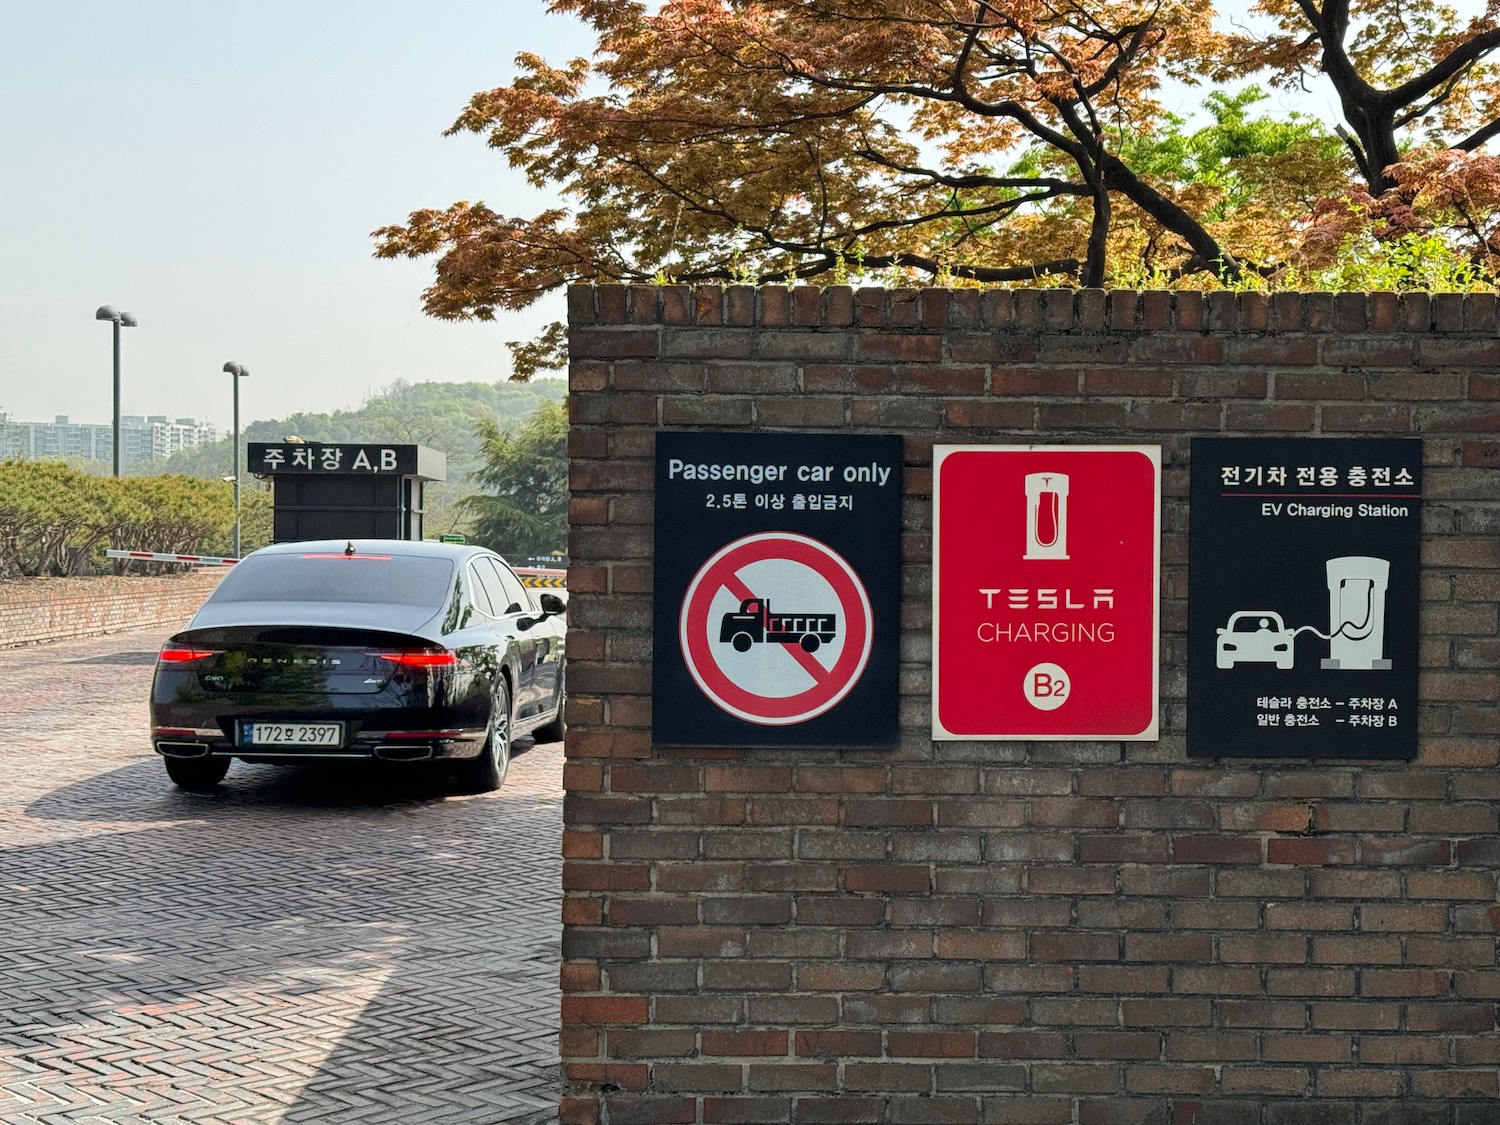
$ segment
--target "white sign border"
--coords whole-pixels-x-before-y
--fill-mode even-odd
[[[935,741],[1128,742],[1151,742],[1160,740],[1161,704],[1160,694],[1161,600],[1162,461],[1160,445],[969,444],[933,446],[932,491],[933,530],[932,539],[932,656],[931,709],[932,737]],[[1046,734],[1024,733],[959,734],[948,731],[941,723],[939,706],[940,674],[940,614],[941,570],[939,565],[941,534],[941,471],[944,460],[952,454],[969,452],[1020,453],[1056,452],[1063,453],[1139,453],[1149,459],[1155,472],[1152,586],[1151,721],[1141,732],[1126,734]]]

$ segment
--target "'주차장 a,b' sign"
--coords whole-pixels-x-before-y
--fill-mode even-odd
[[[1236,438],[1193,438],[1190,491],[1187,754],[1194,757],[1414,758],[1417,750],[1418,617],[1422,444],[1420,439]]]
[[[659,744],[685,746],[891,748],[897,739],[902,440],[899,436],[673,432],[657,434],[655,500],[653,738]]]
[[[933,735],[935,739],[1042,740],[1152,740],[1158,737],[1160,450],[1158,446],[937,446],[934,451],[934,554]]]

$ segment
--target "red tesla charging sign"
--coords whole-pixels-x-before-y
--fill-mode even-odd
[[[1156,446],[939,446],[935,447],[933,737],[940,739],[1083,740],[1155,740],[1158,736],[1160,448]]]

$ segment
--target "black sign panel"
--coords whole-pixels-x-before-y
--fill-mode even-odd
[[[1420,439],[1213,438],[1192,441],[1189,562],[1188,753],[1192,757],[1411,758],[1416,756],[1421,447]]]
[[[250,442],[247,446],[247,468],[250,473],[263,476],[300,475],[377,475],[418,476],[430,480],[446,479],[446,456],[439,451],[413,444],[292,442]]]
[[[891,748],[897,741],[902,442],[899,436],[692,432],[657,434],[655,511],[653,737],[657,743],[684,746]]]

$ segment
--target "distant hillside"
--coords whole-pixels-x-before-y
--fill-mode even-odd
[[[245,426],[240,442],[281,440],[293,435],[315,442],[390,442],[423,444],[448,454],[448,481],[427,486],[427,530],[430,535],[454,529],[454,518],[449,509],[454,501],[472,489],[465,477],[479,465],[479,442],[473,430],[478,419],[492,419],[503,429],[514,429],[546,401],[560,401],[566,394],[566,383],[560,379],[538,379],[528,383],[494,383],[396,382],[370,398],[361,408],[330,413],[296,413],[284,419],[254,421]],[[232,436],[212,445],[178,453],[154,470],[214,478],[228,475],[232,459]]]

